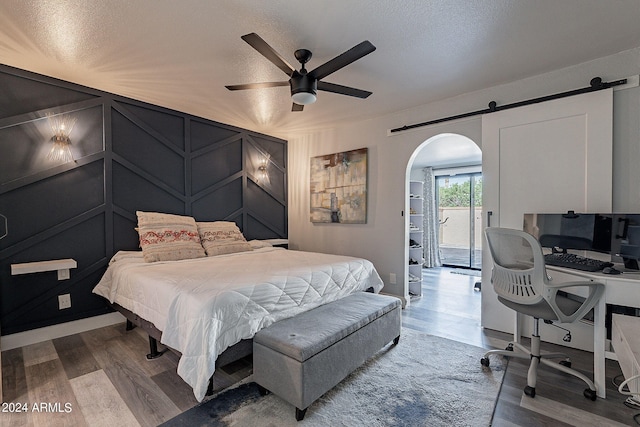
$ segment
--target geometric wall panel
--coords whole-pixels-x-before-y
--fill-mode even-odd
[[[145,211],[154,211],[177,214],[185,214],[184,196],[166,187],[160,185],[156,182],[151,181],[114,161],[112,166],[113,203],[120,208],[133,213],[138,210]]]
[[[76,299],[85,294],[90,293],[93,286],[91,282],[86,281],[77,271],[92,272],[91,267],[105,259],[105,218],[103,214],[99,214],[17,253],[11,257],[11,262],[24,262],[62,258],[74,258],[78,264],[78,269],[72,270],[71,280],[57,281],[56,272],[46,272],[10,277],[8,269],[2,278],[3,286],[2,311],[3,315],[2,328],[11,331],[31,329],[51,324],[51,316],[56,315],[58,321],[66,321],[75,319],[81,311],[89,311],[95,314],[106,312],[104,305],[94,301],[92,306],[77,303]],[[59,311],[57,305],[57,294],[71,293],[75,310]],[[87,243],[87,236],[93,236],[96,240]]]
[[[281,233],[286,230],[286,226],[284,212],[287,209],[279,201],[266,191],[250,180],[247,186],[247,206],[248,210],[256,220],[260,221],[266,226],[270,227],[273,232]],[[251,227],[246,231],[251,232]]]
[[[252,136],[250,139],[258,146],[262,147],[265,152],[269,153],[272,161],[276,164],[280,165],[284,168],[286,168],[286,161],[287,155],[286,146],[283,145],[276,141],[258,136]]]
[[[127,217],[122,216],[114,212],[113,219],[113,232],[114,240],[113,245],[120,250],[140,250],[138,232],[134,229],[137,227],[137,221],[135,216],[131,215]]]
[[[159,139],[159,135],[150,134],[125,117],[117,111],[113,111],[112,117],[113,129],[113,153],[129,162],[140,170],[150,175],[153,179],[164,183],[176,191],[183,192],[185,183],[185,168],[184,153],[172,146],[163,139]]]
[[[250,215],[248,215],[245,228],[246,228],[246,232],[250,232],[252,236],[256,239],[267,239],[273,237],[273,230],[270,226],[259,220]]]
[[[9,67],[2,67],[6,71],[0,81],[0,93],[4,94],[0,98],[0,111],[2,111],[2,117],[11,117],[49,108],[85,101],[95,98],[97,94],[86,91],[79,91],[75,89],[42,81],[41,76],[24,74],[21,70]],[[11,94],[19,94],[16,98]]]
[[[18,244],[36,235],[74,218],[94,208],[101,206],[104,202],[104,194],[103,161],[97,161],[52,176],[47,179],[39,180],[8,192],[0,196],[0,212],[7,218],[9,226],[9,232],[5,239],[1,240],[2,247]]]
[[[0,156],[0,184],[5,185],[15,180],[26,177],[43,169],[47,166],[46,157],[46,147],[44,143],[50,136],[50,127],[45,119],[38,122],[26,123],[21,123],[0,129],[0,152],[12,152],[13,156]]]
[[[91,235],[104,227],[104,216],[99,215],[62,232],[31,248],[27,248],[13,257],[14,262],[28,261],[23,257],[27,254],[41,260],[48,259],[53,254],[60,254],[62,258],[75,258],[80,266],[86,266],[91,265],[104,257],[104,238],[94,244],[87,245],[84,236]],[[39,295],[51,290],[48,276],[57,274],[46,272],[32,275],[13,276],[19,286],[18,280],[24,281]],[[12,311],[29,301],[31,297],[27,294],[18,292],[11,301]],[[64,286],[70,282],[58,282]],[[2,327],[9,326],[3,323]]]
[[[191,121],[190,137],[191,139],[191,148],[192,152],[196,152],[202,149],[205,149],[214,144],[226,141],[226,140],[236,138],[240,134],[242,130],[228,126],[216,124],[210,122],[206,123],[196,119]]]
[[[242,180],[240,177],[200,197],[192,203],[192,215],[199,221],[227,220],[229,216],[243,208]]]
[[[158,134],[162,136],[164,140],[179,150],[185,151],[185,129],[184,127],[185,119],[182,115],[165,112],[159,112],[156,110],[151,110],[143,106],[141,107],[131,103],[121,102],[115,102],[115,109],[124,113],[129,113],[136,118],[136,120],[141,126],[152,127]]]
[[[191,215],[200,221],[228,220],[236,222],[247,238],[287,238],[287,208],[286,141],[93,89],[0,65],[0,179],[0,213],[8,218],[8,235],[0,241],[0,322],[3,335],[106,313],[110,310],[102,300],[91,292],[104,272],[111,257],[119,250],[139,250],[135,211],[139,210]],[[66,163],[47,160],[51,137],[46,115],[73,112],[77,121],[71,136],[74,161]],[[55,272],[10,276],[11,263],[48,260],[74,257],[79,268],[71,270],[71,280],[58,281]],[[268,181],[258,179],[259,158],[269,157]],[[72,308],[58,310],[57,295],[71,293]]]
[[[217,145],[213,145],[214,148],[192,158],[192,174],[194,178],[192,185],[192,193],[196,194],[205,189],[229,177],[242,171],[243,166],[242,161],[242,140],[238,139],[229,143]]]
[[[46,118],[25,122],[18,118],[14,125],[8,125],[0,129],[0,152],[12,152],[11,156],[0,156],[0,185],[5,185],[20,179],[26,179],[30,176],[56,166],[47,157],[52,145],[50,141],[52,135],[51,126]],[[87,108],[73,111],[73,117],[78,119],[70,136],[72,143],[71,149],[75,159],[98,153],[103,151],[102,125],[103,115],[101,105],[94,105]],[[76,144],[79,140],[82,144]]]

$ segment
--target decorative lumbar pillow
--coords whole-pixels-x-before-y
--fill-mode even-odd
[[[234,222],[219,221],[213,222],[198,222],[197,225],[202,244],[208,256],[212,256],[247,251],[253,250],[250,245]]]
[[[167,214],[162,213],[137,211],[138,225],[138,230],[142,252],[146,262],[169,261],[206,257],[205,251],[201,244],[197,226],[194,218],[186,216]]]

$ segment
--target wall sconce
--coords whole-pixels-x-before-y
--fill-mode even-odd
[[[75,124],[77,119],[68,115],[63,114],[61,115],[48,115],[48,120],[54,135],[51,138],[53,145],[47,157],[50,160],[58,162],[67,162],[74,161],[73,155],[70,148],[71,146],[71,141],[69,136]]]
[[[270,154],[263,154],[259,162],[256,174],[258,183],[265,184],[269,182],[268,167],[270,160]]]

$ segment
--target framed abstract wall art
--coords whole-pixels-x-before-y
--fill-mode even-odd
[[[310,161],[310,220],[314,223],[329,223],[362,224],[366,223],[367,217],[367,162],[368,148],[312,157]]]

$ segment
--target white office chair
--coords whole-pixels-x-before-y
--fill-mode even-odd
[[[542,250],[538,240],[524,231],[501,228],[486,228],[485,233],[493,263],[491,282],[500,302],[517,312],[534,317],[533,332],[531,338],[531,350],[516,342],[510,342],[506,350],[489,350],[481,360],[483,366],[489,366],[489,355],[493,354],[527,359],[531,360],[528,375],[527,385],[524,390],[525,394],[535,398],[536,390],[537,367],[541,363],[572,375],[584,381],[590,387],[584,390],[584,396],[592,400],[596,400],[596,390],[593,382],[581,373],[570,368],[570,360],[562,353],[540,354],[539,319],[549,322],[571,323],[580,320],[592,309],[604,292],[604,285],[590,281],[578,281],[555,284],[551,283],[546,271]],[[561,289],[576,286],[588,287],[588,296],[583,303],[557,293]],[[566,359],[556,363],[546,360],[558,358]]]

